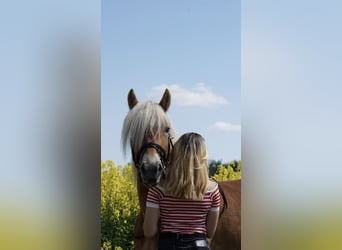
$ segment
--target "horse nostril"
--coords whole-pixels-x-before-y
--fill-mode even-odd
[[[146,170],[144,164],[142,164],[141,167],[141,171],[144,175],[146,172]]]

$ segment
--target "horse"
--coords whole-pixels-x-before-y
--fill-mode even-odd
[[[216,231],[213,237],[210,241],[211,250],[241,250],[241,180],[230,180],[226,181],[219,181],[218,183],[221,195],[221,202],[220,213]]]
[[[121,141],[124,154],[126,155],[126,149],[130,146],[131,150],[132,160],[140,208],[135,224],[134,231],[134,247],[138,250],[145,250],[157,249],[158,234],[153,240],[147,240],[144,238],[143,227],[144,216],[146,207],[146,200],[149,187],[153,186],[159,183],[160,179],[169,160],[172,147],[175,141],[176,135],[173,125],[167,113],[171,103],[171,96],[169,90],[166,89],[159,103],[156,103],[151,101],[139,102],[132,88],[128,94],[127,100],[128,100],[129,111],[124,120],[121,136]]]
[[[167,113],[171,103],[171,95],[167,88],[158,104],[151,101],[139,102],[132,88],[127,95],[128,105],[130,110],[125,118],[121,136],[122,145],[125,155],[128,144],[130,145],[134,169],[134,175],[136,180],[140,209],[139,213],[136,220],[134,230],[134,247],[138,250],[148,250],[157,248],[158,235],[153,239],[148,241],[144,238],[143,225],[148,188],[158,184],[168,163],[173,144],[175,143],[175,131],[171,121]],[[211,250],[219,250],[223,249],[236,250],[241,250],[241,180],[236,181],[222,181],[218,182],[222,198],[221,201],[220,216],[215,234],[210,241]]]

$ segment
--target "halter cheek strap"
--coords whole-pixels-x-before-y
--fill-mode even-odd
[[[168,134],[168,149],[166,154],[165,150],[158,144],[153,142],[148,142],[143,145],[140,150],[138,155],[135,154],[132,148],[132,154],[134,163],[136,168],[140,169],[140,167],[143,156],[148,148],[154,148],[157,152],[160,157],[162,164],[163,169],[165,169],[166,162],[167,163],[169,163],[170,159],[170,153],[173,146],[172,138],[169,131],[169,128],[167,128],[165,132]]]
[[[162,164],[163,168],[165,168],[165,162],[167,158],[166,152],[165,151],[160,145],[153,142],[149,142],[144,144],[139,153],[139,159],[137,163],[138,163],[137,168],[139,165],[139,168],[142,161],[142,159],[147,149],[152,148],[154,148],[157,152],[160,157]]]

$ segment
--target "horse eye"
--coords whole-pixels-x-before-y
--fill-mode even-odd
[[[166,133],[169,133],[170,129],[168,126],[165,130]]]

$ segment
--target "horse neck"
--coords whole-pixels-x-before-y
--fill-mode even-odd
[[[145,212],[146,204],[148,189],[142,182],[140,178],[138,178],[137,181],[137,189],[139,201],[140,209],[140,211],[143,215]]]

